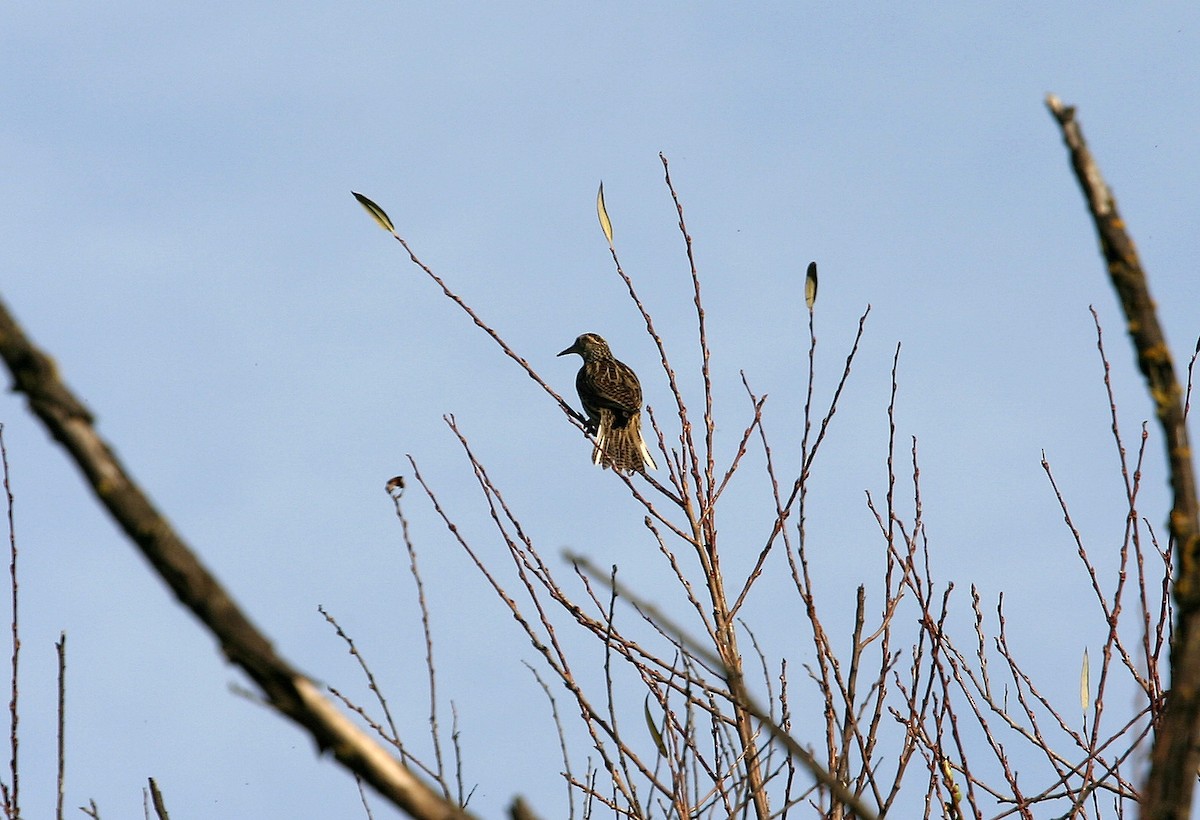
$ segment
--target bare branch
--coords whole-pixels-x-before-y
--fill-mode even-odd
[[[59,377],[52,360],[32,344],[4,305],[0,302],[0,353],[14,377],[15,389],[27,395],[31,409],[73,459],[97,497],[176,596],[217,639],[225,656],[248,674],[274,708],[306,730],[321,749],[329,749],[342,765],[359,775],[394,804],[418,818],[462,818],[467,816],[460,808],[435,793],[333,706],[308,679],[277,654],[269,639],[259,631],[146,496],[95,429],[92,416]]]
[[[1151,756],[1152,763],[1142,810],[1143,818],[1171,818],[1189,815],[1200,756],[1197,738],[1200,727],[1200,510],[1183,405],[1183,391],[1175,374],[1172,358],[1133,241],[1129,237],[1114,198],[1086,144],[1073,106],[1066,106],[1052,93],[1045,102],[1059,126],[1100,241],[1110,279],[1122,305],[1139,364],[1163,430],[1174,497],[1169,523],[1178,561],[1174,592],[1179,609],[1171,660],[1172,684]]]

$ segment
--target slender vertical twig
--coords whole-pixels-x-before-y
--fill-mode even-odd
[[[3,468],[3,482],[5,491],[10,550],[11,628],[11,680],[9,709],[10,715],[10,769],[11,783],[7,799],[10,817],[20,818],[18,751],[19,753],[19,711],[18,707],[19,691],[19,663],[20,653],[19,614],[18,551],[15,533],[14,498],[11,488],[8,457],[3,431],[3,424],[0,424],[0,458]]]
[[[710,509],[714,499],[713,473],[714,467],[713,438],[715,426],[713,414],[713,397],[710,360],[711,352],[708,343],[706,319],[701,297],[701,287],[695,259],[692,238],[687,228],[682,205],[671,178],[669,163],[665,154],[660,152],[659,157],[664,170],[664,177],[678,216],[678,226],[684,240],[693,288],[693,303],[696,311],[698,340],[701,357],[700,367],[704,389],[705,459],[704,473],[705,477],[703,496],[705,510]],[[706,516],[711,522],[711,512]]]
[[[65,721],[66,703],[66,633],[62,632],[56,646],[58,665],[57,692],[58,697],[57,712],[57,790],[56,813],[57,820],[63,820],[65,789],[66,725]]]
[[[445,771],[438,721],[437,679],[434,659],[433,638],[429,610],[422,577],[419,568],[416,548],[410,535],[407,518],[402,512],[400,502],[403,492],[403,484],[390,494],[394,502],[397,515],[401,522],[403,538],[409,561],[409,571],[414,580],[425,646],[425,658],[428,682],[429,716],[430,734],[435,760],[437,779],[442,788],[444,796],[448,798],[452,797]],[[461,786],[457,797],[458,803],[465,805]]]

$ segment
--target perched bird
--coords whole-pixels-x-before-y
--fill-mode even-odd
[[[589,421],[588,432],[595,435],[594,464],[622,472],[642,472],[647,468],[658,469],[641,435],[642,392],[637,377],[631,368],[614,358],[607,343],[598,334],[586,333],[579,336],[572,345],[556,355],[579,354],[584,362],[576,377],[577,391]]]

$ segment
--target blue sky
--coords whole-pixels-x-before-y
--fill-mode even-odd
[[[770,397],[768,423],[785,445],[803,387],[803,267],[820,262],[818,395],[831,389],[860,313],[873,306],[860,357],[829,440],[810,524],[833,590],[870,578],[876,566],[863,490],[882,493],[888,373],[900,342],[900,438],[918,437],[931,540],[942,578],[1009,600],[1012,628],[1039,667],[1070,693],[1083,647],[1099,639],[1071,547],[1039,463],[1044,448],[1097,550],[1120,538],[1120,493],[1089,304],[1103,320],[1127,439],[1150,413],[1062,144],[1042,101],[1048,90],[1074,105],[1137,242],[1178,358],[1198,336],[1200,15],[1194,5],[974,4],[907,9],[890,4],[489,4],[210,4],[188,8],[125,1],[85,7],[14,2],[0,12],[1,295],[95,412],[127,465],[286,656],[321,680],[362,692],[354,667],[315,609],[326,605],[371,657],[414,739],[424,733],[422,645],[400,534],[382,485],[415,459],[482,547],[497,549],[460,448],[441,418],[452,412],[549,554],[566,546],[650,579],[662,569],[617,481],[589,465],[587,445],[551,404],[368,220],[348,193],[358,189],[382,204],[411,246],[562,393],[571,396],[576,361],[553,357],[583,331],[599,331],[640,374],[650,405],[669,403],[653,350],[615,275],[593,206],[602,179],[620,253],[681,363],[693,354],[686,261],[657,153],[668,156],[704,281],[723,452],[730,453],[747,410],[738,372]],[[0,403],[11,468],[23,578],[23,796],[30,817],[53,806],[53,641],[66,630],[70,656],[68,806],[96,799],[104,816],[130,816],[148,775],[159,779],[172,810],[194,817],[357,816],[355,787],[294,729],[228,690],[239,679],[123,540],[17,397]],[[476,808],[491,817],[519,790],[549,817],[563,813],[555,747],[540,693],[519,661],[533,654],[415,491],[405,498],[426,573],[445,699],[456,701]],[[730,508],[725,549],[756,553],[761,508]],[[1144,512],[1158,526],[1166,511],[1156,430]],[[525,748],[530,725],[545,730],[544,745]]]

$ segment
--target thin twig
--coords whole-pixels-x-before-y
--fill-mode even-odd
[[[64,815],[66,738],[65,720],[66,704],[66,633],[61,632],[59,641],[55,643],[58,663],[57,692],[58,697],[57,710],[57,787],[56,816],[57,820],[63,820]]]
[[[21,643],[19,629],[19,615],[18,551],[15,531],[14,498],[11,488],[9,464],[3,432],[4,426],[0,423],[0,460],[3,466],[3,481],[5,493],[10,549],[11,635],[11,678],[9,710],[10,714],[10,763],[11,785],[8,790],[5,808],[14,819],[21,816],[19,797],[19,765],[18,761],[19,741],[19,712],[18,708],[19,690],[19,663]]]
[[[391,493],[397,516],[401,522],[402,534],[409,561],[409,569],[415,585],[425,647],[425,659],[428,682],[429,714],[430,735],[433,748],[438,782],[442,787],[443,795],[448,798],[452,797],[444,766],[440,734],[438,727],[437,681],[434,659],[433,639],[429,611],[422,579],[419,568],[416,549],[410,535],[407,518],[403,513],[401,506],[403,487]],[[457,797],[459,804],[465,805],[461,787]],[[461,768],[457,771],[461,776]]]

